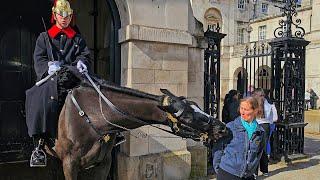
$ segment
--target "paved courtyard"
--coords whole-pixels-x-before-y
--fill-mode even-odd
[[[305,133],[305,153],[308,157],[308,158],[300,160],[293,161],[291,164],[287,164],[283,162],[275,163],[277,164],[272,164],[268,167],[270,172],[269,177],[266,178],[259,176],[259,179],[267,179],[282,180],[286,179],[295,180],[307,179],[308,180],[319,180],[320,178],[320,133],[315,133],[313,134],[309,133]]]

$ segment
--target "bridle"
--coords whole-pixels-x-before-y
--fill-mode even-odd
[[[139,118],[133,116],[121,110],[117,107],[101,92],[100,87],[97,86],[87,72],[84,72],[84,74],[89,81],[92,86],[99,95],[100,110],[102,114],[103,118],[106,122],[106,123],[118,128],[119,129],[127,131],[133,130],[120,125],[111,122],[105,118],[102,110],[102,106],[101,99],[105,102],[112,111],[122,116],[131,121],[144,125],[149,125],[156,128],[175,135],[184,135],[185,138],[191,138],[195,140],[204,141],[208,140],[208,136],[207,132],[203,133],[187,125],[180,122],[177,118],[181,117],[185,110],[180,108],[176,113],[172,113],[166,112],[167,118],[172,128],[173,132],[146,122]],[[84,118],[84,119],[92,128],[98,135],[100,140],[107,142],[110,138],[109,134],[114,133],[120,132],[120,130],[113,130],[102,133],[92,124],[90,119],[87,115],[82,109],[73,94],[73,91],[69,91],[70,96],[73,103],[77,109],[80,116]],[[161,105],[167,106],[170,105],[169,96],[165,95],[162,100]]]
[[[182,123],[178,119],[182,116],[185,111],[185,108],[179,108],[176,113],[175,111],[174,113],[166,112],[168,121],[169,121],[170,126],[175,135],[180,135],[183,137],[189,138],[200,141],[204,142],[208,140],[209,139],[208,134],[207,132],[202,132],[199,130],[189,126],[189,125]],[[170,101],[170,97],[166,95],[163,99],[162,101],[162,105],[165,106],[169,106],[171,105]],[[180,100],[182,101],[187,104],[188,104],[186,100]]]

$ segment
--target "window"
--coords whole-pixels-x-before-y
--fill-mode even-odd
[[[262,3],[261,8],[261,12],[267,14],[268,12],[268,4],[264,3]]]
[[[242,28],[240,29],[238,29],[237,32],[237,44],[243,44],[244,42],[244,29]]]
[[[245,8],[245,1],[247,0],[238,0],[238,9],[244,10]]]
[[[258,40],[261,41],[266,39],[266,25],[262,26],[259,26],[258,33]]]

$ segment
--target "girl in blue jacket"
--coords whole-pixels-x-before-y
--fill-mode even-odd
[[[241,115],[233,121],[227,124],[227,126],[232,133],[232,138],[231,136],[221,139],[217,142],[214,150],[213,151],[214,158],[213,159],[213,165],[217,174],[217,180],[246,180],[255,179],[254,173],[259,163],[263,150],[265,146],[265,140],[264,131],[262,127],[260,127],[256,121],[256,117],[261,114],[261,110],[258,99],[253,97],[248,97],[241,100],[239,110]]]

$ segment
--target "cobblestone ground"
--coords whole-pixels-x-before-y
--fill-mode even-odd
[[[264,177],[261,175],[259,175],[258,179],[281,180],[320,180],[320,133],[305,133],[305,153],[307,156],[307,158],[299,160],[292,161],[292,163],[288,164],[284,162],[277,162],[279,163],[269,165],[269,177]],[[215,178],[213,177],[209,180],[214,180]]]

